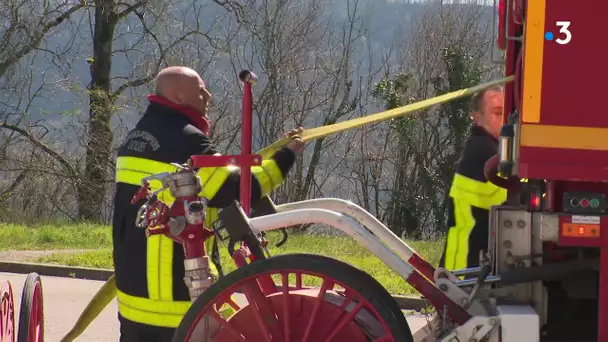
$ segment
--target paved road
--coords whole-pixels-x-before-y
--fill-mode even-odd
[[[104,282],[66,278],[48,277],[42,276],[42,281],[45,319],[45,340],[51,342],[58,342],[70,330],[85,307]],[[76,341],[100,342],[117,341],[119,335],[116,315],[117,307],[116,303],[112,302]],[[26,275],[6,273],[0,273],[0,282],[10,280],[14,293],[16,315],[16,321],[18,320],[21,292],[25,281]]]
[[[42,282],[44,298],[45,328],[45,340],[51,342],[57,342],[69,331],[82,311],[104,282],[77,279],[50,277],[42,277]],[[118,341],[118,323],[116,318],[117,306],[114,300],[100,315],[76,341],[99,342]],[[16,305],[16,320],[18,320],[21,292],[25,281],[26,275],[5,273],[0,272],[0,282],[8,280],[12,283]],[[420,317],[407,317],[412,333],[425,324],[425,319]]]

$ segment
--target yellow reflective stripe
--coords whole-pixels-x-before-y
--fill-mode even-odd
[[[141,185],[141,180],[144,178],[154,174],[165,172],[173,172],[177,170],[177,168],[170,164],[147,159],[143,158],[122,156],[117,158],[116,163],[116,172],[115,181],[117,182],[135,185]],[[154,190],[163,186],[159,181],[152,181],[150,184],[150,188]]]
[[[169,238],[163,235],[160,235],[161,239],[160,240],[159,265],[159,277],[160,295],[160,299],[164,301],[173,301],[173,270],[174,248],[175,242]]]
[[[280,186],[283,180],[283,176],[280,169],[274,160],[263,160],[261,167],[252,167],[252,173],[256,178],[261,188],[262,195],[268,194]]]
[[[152,235],[147,238],[147,256],[146,260],[148,295],[150,299],[155,300],[160,299],[160,263],[158,262],[160,255],[161,234]]]
[[[141,186],[141,180],[150,175],[141,172],[128,170],[117,170],[115,179],[116,183],[124,183],[137,186]],[[158,199],[170,206],[173,203],[174,199],[170,194],[169,189],[163,191],[158,194]],[[150,182],[150,189],[153,191],[162,187],[161,181],[154,180]]]
[[[156,300],[132,296],[117,290],[117,296],[119,307],[119,311],[122,316],[129,320],[143,324],[165,327],[170,327],[174,328],[178,326],[191,305],[191,301],[168,301]]]
[[[210,228],[212,228],[214,223],[218,220],[218,209],[216,208],[208,207],[207,209],[205,221],[205,227]]]
[[[238,168],[229,165],[228,167],[208,168],[200,168],[197,173],[201,180],[202,186],[202,196],[208,199],[212,199],[232,172]],[[262,194],[268,194],[280,186],[283,180],[282,172],[274,160],[264,160],[261,167],[252,167],[251,171],[258,181],[261,187]]]
[[[134,322],[147,325],[164,327],[173,328],[177,328],[183,318],[183,315],[173,315],[154,313],[143,311],[136,310],[123,304],[119,302],[119,311],[122,317]]]
[[[272,179],[265,169],[261,167],[252,167],[251,172],[252,170],[252,175],[256,178],[260,186],[261,193],[264,194],[270,193],[274,188],[274,185]]]
[[[205,226],[209,229],[213,229],[213,226],[219,218],[219,212],[218,208],[214,208],[208,207],[207,210],[207,215],[205,221]],[[216,236],[212,236],[206,240],[204,245],[206,254],[211,258],[210,252],[211,254],[214,239],[216,239]],[[209,266],[212,274],[218,277],[219,273],[214,263],[209,258]]]
[[[197,173],[201,180],[202,187],[201,196],[211,200],[214,197],[228,177],[231,174],[233,167],[222,167],[220,168],[200,168]]]
[[[545,33],[546,6],[547,0],[526,1],[526,16],[525,35],[523,51],[523,70],[525,70],[522,76],[523,80],[523,89],[525,89],[525,94],[522,98],[521,123],[539,123],[541,120],[542,106],[543,64],[545,59],[544,55]],[[560,140],[570,143],[576,141],[576,139],[565,139],[561,138]],[[550,135],[540,135],[545,139],[549,139]],[[569,132],[565,136],[572,137]],[[526,134],[522,134],[523,141]]]
[[[283,181],[283,174],[277,163],[273,160],[266,160],[262,162],[262,168],[269,174],[271,179],[272,179],[274,186],[273,185],[273,190],[280,186]]]
[[[177,170],[177,167],[168,163],[161,162],[148,159],[144,158],[123,156],[117,158],[116,163],[116,169],[137,171],[150,174],[153,174],[165,172],[173,172]]]
[[[215,277],[219,277],[219,273],[215,265],[211,259],[211,253],[213,246],[213,244],[214,240],[218,237],[214,236],[212,236],[206,240],[204,244],[204,246],[206,253],[209,257],[209,263],[210,273],[212,273]],[[217,246],[220,248],[221,250],[221,246]],[[220,254],[220,260],[221,258],[221,252]]]
[[[116,170],[115,181],[118,183],[124,183],[132,185],[141,186],[141,180],[145,177],[149,176],[149,174],[130,170],[118,169]]]
[[[174,241],[163,235],[158,234],[148,237],[147,242],[147,277],[148,291],[150,299],[170,301],[173,299],[173,263]]]
[[[117,158],[116,162],[117,178],[119,173],[126,172],[133,178],[139,176],[139,182],[141,182],[141,178],[152,175],[164,172],[173,172],[177,170],[177,168],[169,163],[165,163],[143,158],[122,156]]]
[[[459,174],[455,174],[451,189],[450,190],[450,197],[461,200],[470,205],[473,206],[484,209],[488,209],[494,205],[499,205],[506,201],[506,197],[507,193],[506,189],[501,188],[488,181],[482,182],[469,178]]]
[[[449,270],[454,270],[466,268],[467,266],[469,239],[471,233],[474,227],[476,222],[472,214],[471,207],[468,203],[458,199],[454,199],[454,217],[456,225],[450,228],[448,232],[447,243],[445,255],[445,268]]]

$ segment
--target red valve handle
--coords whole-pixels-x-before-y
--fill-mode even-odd
[[[147,199],[148,194],[149,190],[149,182],[145,181],[135,195],[133,197],[130,203],[135,204],[141,200],[146,199]]]
[[[156,200],[151,206],[148,210],[147,215],[148,227],[155,227],[163,225],[167,222],[167,217],[169,212],[169,208],[163,202]],[[155,230],[157,229],[152,229]]]

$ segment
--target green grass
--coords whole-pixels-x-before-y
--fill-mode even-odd
[[[85,225],[26,227],[9,225],[0,227],[0,249],[10,249],[15,250],[22,249],[45,249],[49,250],[66,249],[95,249],[81,253],[73,253],[59,252],[39,258],[38,262],[101,268],[113,268],[111,252],[111,231],[110,227]],[[365,250],[349,237],[327,237],[315,235],[297,234],[291,234],[286,244],[279,248],[275,248],[274,244],[280,239],[277,233],[271,233],[267,235],[271,245],[269,249],[272,255],[292,253],[308,253],[322,255],[342,260],[365,271],[375,278],[392,293],[399,294],[410,294],[415,292],[404,281],[378,259]],[[407,241],[414,249],[430,262],[436,264],[439,259],[443,245],[442,241]],[[235,269],[234,264],[228,255],[226,248],[222,245],[220,251],[224,272],[229,272]],[[307,285],[319,285],[312,281]]]
[[[51,225],[28,226],[0,223],[0,250],[46,250],[69,249],[85,249],[108,248],[112,248],[112,241],[111,228],[107,226],[86,224],[68,225],[63,224]]]

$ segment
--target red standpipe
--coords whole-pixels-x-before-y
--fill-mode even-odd
[[[243,159],[248,159],[252,157],[252,114],[253,109],[252,100],[252,84],[244,80],[244,92],[242,102],[242,116],[241,155]],[[241,204],[246,215],[250,217],[251,195],[251,165],[246,165],[244,162],[241,166],[241,171],[240,194]]]
[[[251,213],[251,166],[257,164],[256,161],[261,164],[261,157],[252,155],[252,146],[253,106],[252,85],[257,80],[257,76],[250,71],[244,70],[239,75],[239,79],[244,83],[244,90],[242,104],[242,123],[241,146],[241,158],[243,162],[240,166],[241,179],[240,180],[240,194],[241,204],[246,215],[249,217]],[[276,292],[276,287],[270,276],[262,277],[258,280],[262,291],[268,295]],[[239,251],[235,251],[233,257],[237,267],[240,259]],[[253,262],[257,259],[252,253],[249,256],[250,261]],[[244,242],[242,247],[246,247]]]
[[[252,85],[257,79],[257,75],[247,70],[239,72],[239,78],[244,84],[244,91],[242,103],[242,128],[241,151],[240,155],[215,156],[201,155],[197,155],[191,156],[191,163],[194,168],[210,167],[219,167],[229,165],[234,165],[240,167],[240,202],[246,215],[249,216],[251,211],[251,166],[256,166],[261,165],[261,156],[252,154],[252,122],[253,112]],[[255,257],[251,254],[250,261],[256,261]]]
[[[208,167],[219,167],[229,165],[234,165],[240,167],[240,202],[245,214],[249,217],[251,213],[251,167],[261,165],[261,156],[252,154],[253,99],[252,92],[252,85],[257,79],[257,75],[247,70],[239,72],[239,79],[244,83],[244,90],[242,104],[242,125],[241,154],[234,156],[219,156],[197,155],[191,157],[192,166],[195,168]],[[276,287],[269,275],[258,280],[262,290],[266,295],[277,292]],[[243,267],[244,257],[238,249],[232,257],[237,267]],[[249,258],[251,262],[256,260],[255,256],[249,254]],[[244,243],[242,247],[246,247]]]

